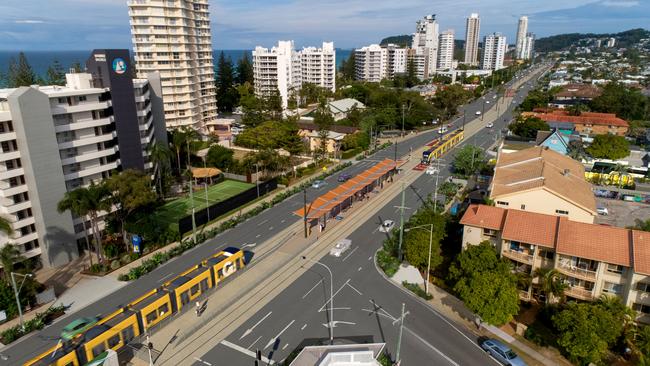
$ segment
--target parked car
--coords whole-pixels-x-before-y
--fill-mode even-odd
[[[527,365],[519,356],[503,343],[495,339],[487,339],[480,344],[482,348],[498,361],[504,365],[513,366],[525,366]]]
[[[384,222],[380,225],[379,230],[379,231],[384,233],[388,233],[392,230],[395,225],[395,222],[392,220],[384,220]]]
[[[353,177],[350,174],[346,173],[341,173],[338,177],[338,182],[345,182]]]
[[[434,175],[439,173],[439,169],[438,168],[433,166],[430,166],[426,169],[425,174],[430,175]]]
[[[488,100],[485,101],[486,104],[490,104],[490,101]]]
[[[493,128],[494,126],[495,125],[491,122],[489,122],[486,124],[486,128]]]
[[[476,110],[475,115],[479,116],[477,115],[481,115],[481,111],[477,111]]]
[[[597,213],[600,215],[607,216],[608,214],[608,209],[606,207],[600,206],[598,207],[597,208]]]
[[[330,255],[337,257],[339,257],[346,251],[350,248],[351,244],[351,240],[349,239],[341,239],[330,251]]]
[[[317,180],[312,183],[312,188],[316,189],[320,189],[322,187],[326,185],[326,182],[322,180]]]

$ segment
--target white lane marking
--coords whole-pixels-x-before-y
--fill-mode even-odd
[[[245,331],[241,337],[239,338],[240,340],[247,336],[248,335],[262,322],[272,314],[272,311],[271,311],[267,314],[251,327]]]
[[[304,330],[307,326],[307,324],[304,324],[301,328],[301,330]]]
[[[283,223],[287,220],[285,219],[284,219],[280,221],[282,222],[280,223]]]
[[[263,337],[261,336],[260,336],[252,343],[251,344],[248,348],[250,350],[253,346],[254,345]]]
[[[351,310],[351,308],[349,307],[334,307],[333,310]],[[320,312],[329,312],[330,310],[330,308],[325,308],[327,309],[322,309],[318,311]]]
[[[393,320],[397,319],[396,318],[387,312],[384,308],[379,305],[373,300],[369,300],[370,303],[374,305],[373,306],[381,311],[383,311],[385,314],[386,315]]]
[[[316,283],[308,292],[303,295],[302,299],[305,299],[311,291],[313,291],[317,286],[323,282],[322,278],[321,280]]]
[[[269,221],[268,219],[262,221],[256,226],[261,226]]]
[[[224,340],[220,342],[220,343],[230,348],[253,358],[254,360],[256,357],[256,353],[237,345],[227,341],[228,340]],[[275,361],[269,359],[263,356],[262,357],[262,361],[263,361],[269,365],[274,365]]]
[[[334,322],[324,323],[322,325],[327,328],[335,328],[340,324],[352,325],[356,325],[356,323],[343,321],[332,321]]]
[[[376,314],[380,316],[383,316],[389,319],[394,320],[393,318],[389,316],[374,310],[373,310],[362,308],[361,310],[372,314]]]
[[[358,249],[358,246],[356,247],[351,251],[350,252],[342,261],[344,262],[347,259]]]
[[[358,272],[362,270],[362,267],[359,267],[358,270]]]
[[[273,230],[274,228],[272,225],[270,228],[269,226],[269,230]]]
[[[372,232],[372,234],[375,234],[379,229],[380,228],[375,228]]]
[[[261,235],[262,234],[258,234],[257,233],[256,238],[259,238]]]
[[[206,361],[201,360],[200,358],[194,357],[195,360],[204,364],[208,366],[212,366],[212,364]]]
[[[166,278],[170,278],[169,277],[174,275],[174,273],[170,273],[166,275],[159,280],[158,281],[159,283],[163,282]]]
[[[459,366],[459,364],[454,361],[438,349],[421,337],[407,327],[404,327],[404,329],[431,349],[433,350],[447,360],[450,364],[455,366]]]
[[[348,284],[348,286],[358,293],[360,295],[362,295],[362,293],[357,289],[350,284]]]
[[[331,300],[333,298],[350,282],[350,279],[348,279],[331,297],[331,298],[327,300],[319,310],[318,312],[322,312],[322,311],[327,305]]]
[[[282,350],[284,350],[290,345],[288,343],[286,344],[282,347]]]
[[[371,256],[369,257],[368,258],[369,261],[372,260],[373,256]]]
[[[271,339],[270,340],[264,348],[265,349],[272,345],[295,321],[296,320],[292,320],[287,326],[274,337]]]

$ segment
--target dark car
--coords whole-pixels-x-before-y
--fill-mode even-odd
[[[343,173],[339,175],[337,180],[339,181],[337,182],[345,182],[353,177],[349,174],[347,173]]]

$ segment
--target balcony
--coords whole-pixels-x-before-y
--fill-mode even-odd
[[[66,124],[55,126],[55,132],[61,132],[77,130],[88,128],[92,128],[111,124],[115,117],[111,116],[106,118],[79,120],[78,122]]]
[[[28,187],[26,184],[22,184],[15,187],[9,187],[2,189],[0,189],[0,197],[4,197],[7,198],[13,196],[17,194],[23,193],[28,191]]]
[[[24,175],[24,170],[21,166],[21,168],[19,168],[3,171],[0,172],[0,180],[8,180],[8,179],[22,175]]]
[[[69,158],[62,159],[62,165],[68,165],[76,163],[80,163],[82,162],[109,156],[114,155],[117,151],[117,146],[115,146],[110,148],[98,151],[83,153],[77,155]]]
[[[59,149],[66,149],[76,147],[84,146],[113,140],[117,134],[114,130],[112,133],[102,135],[76,139],[76,140],[59,143]]]
[[[27,209],[32,207],[30,199],[19,203],[3,207],[3,211],[8,214],[13,214],[19,211]]]
[[[569,266],[564,264],[560,264],[557,268],[558,271],[569,276],[582,279],[591,281],[595,281],[597,276],[597,272],[572,266]]]
[[[117,169],[118,161],[113,162],[102,165],[99,165],[87,168],[83,168],[78,171],[67,174],[64,177],[66,181],[74,179],[86,177],[115,169]]]
[[[533,255],[528,254],[525,252],[521,252],[509,249],[507,249],[502,252],[503,256],[516,260],[516,261],[532,265],[533,261]]]
[[[14,132],[8,132],[6,133],[0,133],[0,142],[15,140],[16,140],[16,133]]]
[[[74,113],[86,111],[98,110],[102,110],[108,108],[112,104],[108,101],[91,101],[80,103],[75,105],[59,104],[53,107],[52,108],[52,114],[57,115],[57,114]]]
[[[0,161],[5,161],[17,159],[21,157],[20,151],[16,150],[17,151],[13,151],[4,153],[0,153]]]
[[[595,298],[593,294],[593,290],[588,290],[584,288],[580,287],[570,287],[565,290],[565,295],[578,299],[590,301],[594,300]]]

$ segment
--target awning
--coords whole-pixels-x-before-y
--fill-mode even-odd
[[[307,206],[308,219],[315,219],[323,216],[329,212],[334,208],[365,188],[390,171],[395,169],[396,165],[395,161],[390,159],[385,159],[372,167],[319,197],[309,204]],[[294,211],[295,214],[304,218],[304,208]]]

